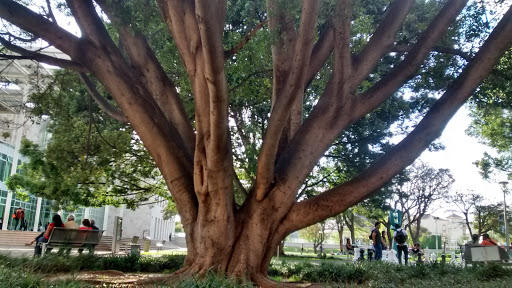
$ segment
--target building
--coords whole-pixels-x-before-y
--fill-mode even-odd
[[[70,214],[74,214],[78,222],[85,218],[96,220],[96,226],[105,231],[105,235],[113,235],[114,218],[118,216],[123,218],[123,237],[146,236],[156,240],[164,240],[169,239],[169,235],[174,233],[174,219],[164,220],[162,210],[167,204],[165,200],[155,196],[151,201],[156,204],[142,206],[135,211],[120,207],[109,206],[96,208],[90,207],[84,207],[74,211],[52,211],[51,201],[30,194],[28,201],[24,201],[7,189],[5,182],[8,177],[16,172],[17,167],[25,160],[18,152],[21,139],[26,138],[36,143],[41,147],[45,147],[51,137],[47,131],[48,119],[41,119],[37,122],[30,121],[25,113],[27,98],[35,80],[44,85],[45,75],[51,75],[54,68],[38,64],[30,60],[12,60],[0,61],[0,217],[3,221],[2,230],[13,229],[12,216],[18,207],[25,208],[25,218],[28,222],[28,230],[37,231],[43,228],[45,223],[51,221],[52,213],[59,213],[64,218]],[[55,57],[63,58],[65,55],[53,48],[45,49],[45,53]],[[31,77],[37,74],[38,77]]]
[[[425,228],[433,235],[440,235],[442,240],[447,243],[447,248],[457,248],[458,244],[462,244],[466,242],[470,237],[464,218],[456,214],[452,214],[445,218],[437,217],[428,214],[423,216],[421,220],[421,226]]]

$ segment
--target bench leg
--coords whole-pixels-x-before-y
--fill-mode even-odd
[[[46,243],[42,243],[41,245],[42,245],[41,257],[44,257],[46,253],[47,245]]]

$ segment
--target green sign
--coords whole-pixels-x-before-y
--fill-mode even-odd
[[[389,217],[391,226],[391,230],[392,228],[394,231],[396,223],[397,224],[401,226],[402,212],[399,210],[390,210],[389,213]]]

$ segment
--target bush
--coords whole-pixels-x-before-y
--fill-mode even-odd
[[[170,273],[178,270],[183,266],[185,255],[166,255],[159,257],[128,255],[130,256],[112,256],[102,257],[90,254],[86,254],[75,256],[68,256],[64,257],[57,254],[48,254],[47,256],[39,258],[15,257],[11,257],[7,255],[0,255],[0,262],[5,266],[43,274],[65,273],[86,270],[116,270],[124,272],[150,272],[152,273],[164,271]]]

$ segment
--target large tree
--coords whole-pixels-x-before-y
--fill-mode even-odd
[[[28,58],[81,72],[84,79],[95,76],[116,104],[99,99],[106,113],[130,124],[154,160],[174,199],[186,233],[188,252],[182,273],[206,273],[210,268],[250,279],[263,286],[277,285],[266,277],[267,266],[278,244],[290,233],[338,214],[369,196],[416,159],[440,134],[448,121],[472,94],[512,42],[512,9],[507,12],[474,56],[455,49],[469,43],[452,44],[453,34],[460,26],[450,26],[468,3],[460,0],[427,2],[431,7],[413,18],[422,33],[412,33],[402,25],[408,23],[411,7],[421,7],[422,1],[403,0],[389,1],[292,1],[268,0],[256,28],[243,33],[254,21],[243,22],[248,13],[239,13],[238,6],[251,7],[261,2],[209,0],[156,0],[163,22],[172,36],[171,46],[177,48],[184,72],[171,75],[159,59],[168,58],[176,65],[176,58],[151,46],[151,34],[143,36],[141,27],[157,16],[128,13],[130,7],[150,11],[154,1],[68,0],[58,7],[73,16],[80,30],[80,37],[61,28],[49,7],[38,11],[13,0],[1,0],[0,17],[10,23],[1,34],[0,43],[18,55],[4,55],[5,58]],[[304,181],[340,133],[382,105],[403,86],[414,90],[419,81],[442,94],[408,135],[357,176],[304,201],[298,201],[296,196]],[[250,122],[251,113],[229,114],[231,85],[225,69],[231,65],[243,65],[246,58],[237,56],[261,27],[268,33],[267,49],[271,49],[272,64],[271,89],[271,110],[259,115],[271,115],[260,127],[264,133],[259,146],[254,183],[239,206],[235,201],[233,156],[230,116]],[[20,41],[40,38],[65,53],[70,59],[56,59],[18,45]],[[325,79],[320,93],[310,103],[312,109],[303,115],[304,92],[315,78]],[[450,83],[432,81],[430,73],[451,71],[454,80]],[[223,47],[233,27],[239,27],[239,45]],[[353,19],[365,21],[369,31],[350,33]],[[445,61],[439,55],[446,52],[460,55],[460,61]],[[193,122],[189,119],[184,102],[194,100]]]

